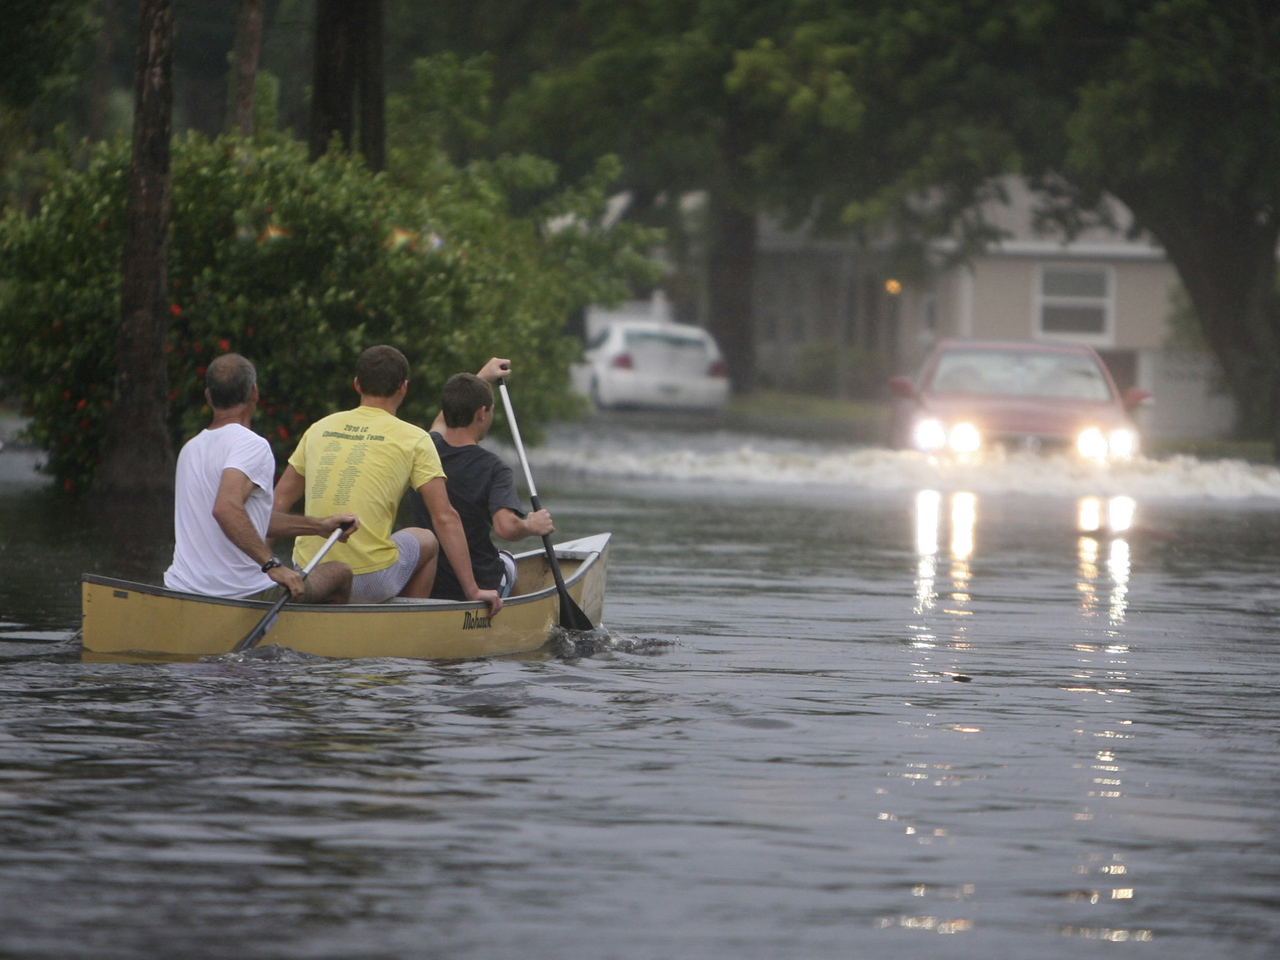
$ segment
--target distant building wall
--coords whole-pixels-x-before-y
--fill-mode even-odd
[[[1196,438],[1226,435],[1234,427],[1235,411],[1230,399],[1217,388],[1216,367],[1208,356],[1163,353],[1177,274],[1150,237],[1129,235],[1132,219],[1122,205],[1113,203],[1110,227],[1097,223],[1070,239],[1039,233],[1035,228],[1035,197],[1021,182],[1008,181],[1009,204],[991,204],[984,214],[1005,236],[964,265],[937,271],[929,281],[893,283],[882,251],[848,241],[817,241],[762,219],[755,294],[757,350],[763,377],[777,384],[839,351],[843,363],[861,364],[867,382],[879,375],[877,366],[890,373],[912,373],[941,337],[1063,340],[1088,344],[1099,351],[1122,390],[1135,385],[1152,391],[1155,399],[1140,414],[1155,436]],[[939,243],[939,257],[955,250]]]
[[[1062,256],[1029,257],[992,255],[976,258],[970,266],[955,268],[939,280],[937,306],[942,313],[938,326],[944,335],[962,337],[1072,340],[1103,349],[1156,349],[1168,335],[1169,293],[1177,282],[1175,270],[1163,260],[1137,259],[1125,260],[1079,259]]]
[[[1236,403],[1222,387],[1219,367],[1211,355],[1203,353],[1172,352],[1153,350],[1138,351],[1136,386],[1152,392],[1152,400],[1138,411],[1137,418],[1145,438],[1187,440],[1223,438],[1232,434],[1236,419]]]
[[[1171,310],[1171,293],[1179,283],[1176,271],[1166,261],[1137,261],[1117,263],[1116,307],[1118,319],[1116,327],[1116,348],[1147,350],[1160,347],[1169,336],[1168,318]]]

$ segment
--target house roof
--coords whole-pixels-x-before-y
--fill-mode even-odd
[[[1035,224],[1035,211],[1042,199],[1019,177],[1010,176],[1002,179],[997,186],[1004,191],[1008,203],[992,200],[981,205],[982,213],[987,222],[1005,234],[1005,238],[991,244],[987,251],[988,256],[1046,256],[1164,260],[1164,250],[1144,233],[1134,239],[1127,235],[1133,224],[1133,215],[1124,204],[1110,195],[1104,199],[1103,208],[1112,226],[1099,222],[1088,225],[1070,240],[1058,230],[1038,231]]]
[[[1021,256],[1100,259],[1164,260],[1164,250],[1145,234],[1132,238],[1128,236],[1134,217],[1124,204],[1112,197],[1105,198],[1104,209],[1112,227],[1100,221],[1090,224],[1069,240],[1058,230],[1036,231],[1035,211],[1041,200],[1022,177],[1006,176],[996,183],[1008,202],[992,199],[979,206],[985,221],[1002,233],[1004,238],[991,244],[986,250],[986,256]],[[765,215],[758,219],[758,249],[771,252],[795,252],[804,251],[844,253],[857,245],[850,238],[813,238],[804,227],[787,231],[775,218]],[[942,240],[936,244],[939,250],[955,249],[955,241]]]

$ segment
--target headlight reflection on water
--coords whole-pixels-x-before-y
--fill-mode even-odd
[[[943,522],[949,522],[949,547],[951,587],[949,613],[969,617],[971,563],[975,550],[978,498],[974,493],[956,492],[949,495],[949,509],[944,514],[942,494],[934,490],[920,490],[915,497],[915,544],[918,557],[915,612],[922,615],[935,609],[938,597],[936,582],[939,572],[939,555]],[[1137,507],[1132,497],[1118,496],[1109,498],[1083,497],[1077,503],[1078,543],[1078,586],[1083,614],[1091,617],[1099,605],[1099,583],[1105,576],[1110,580],[1108,614],[1113,628],[1125,620],[1131,564],[1129,543],[1121,535],[1132,529]],[[955,646],[968,646],[961,627],[953,639]],[[929,634],[930,647],[936,638]]]
[[[977,513],[977,497],[970,493],[952,493],[950,497],[950,509],[946,515],[950,528],[949,542],[951,591],[947,596],[943,612],[954,617],[965,617],[969,615],[971,569],[969,561],[974,549],[974,531]],[[938,599],[936,582],[939,574],[938,556],[944,512],[942,494],[932,490],[922,490],[916,495],[915,538],[918,557],[915,614],[926,615],[936,610]],[[956,624],[946,644],[952,649],[968,649],[970,645],[964,625]],[[934,648],[940,639],[922,626],[913,645],[919,648]]]
[[[977,516],[977,496],[971,493],[959,492],[951,494],[950,505],[950,553],[953,560],[968,561],[974,550],[974,534]],[[934,556],[938,553],[942,511],[942,496],[935,490],[922,490],[917,494],[915,536],[917,553],[921,556]]]
[[[915,499],[915,540],[918,556],[912,665],[916,681],[934,684],[946,679],[966,679],[966,656],[983,634],[983,617],[971,608],[972,559],[975,555],[978,497],[965,491],[944,495],[934,490],[920,490]],[[1076,586],[1080,597],[1079,613],[1088,626],[1072,645],[1080,663],[1062,690],[1121,708],[1129,691],[1128,647],[1124,632],[1131,567],[1130,544],[1123,534],[1132,529],[1137,506],[1131,497],[1082,497],[1076,505],[1078,526]],[[1131,721],[1109,717],[1091,735],[1108,738],[1108,747],[1098,750],[1091,761],[1073,763],[1072,769],[1087,769],[1084,806],[1073,815],[1076,820],[1092,820],[1102,805],[1126,797],[1125,759],[1111,742],[1132,735],[1115,731]],[[1094,879],[1085,888],[1069,896],[1091,904],[1132,899],[1137,895],[1122,853],[1092,852],[1081,858],[1078,873]],[[1149,941],[1151,930],[1073,926],[1060,929],[1064,936],[1116,941]],[[945,575],[941,543],[949,544],[951,592],[938,595],[938,578]],[[901,925],[934,924],[937,918],[901,917]],[[978,726],[947,726],[943,729],[980,734]]]
[[[1110,588],[1109,619],[1113,627],[1123,623],[1127,610],[1127,596],[1130,573],[1130,547],[1128,541],[1120,535],[1132,529],[1136,510],[1136,502],[1128,496],[1115,496],[1105,502],[1096,497],[1083,497],[1078,504],[1078,528],[1081,534],[1078,546],[1079,572],[1078,588],[1082,599],[1082,611],[1087,617],[1092,615],[1098,603],[1097,585],[1101,575],[1101,548],[1098,537],[1106,532],[1111,534],[1105,564],[1111,581]]]
[[[1136,502],[1129,496],[1115,496],[1106,501],[1105,528],[1114,534],[1123,533],[1132,528],[1136,511]],[[1079,532],[1085,533],[1095,533],[1101,531],[1104,527],[1103,501],[1097,497],[1084,497],[1079,500],[1077,510]]]
[[[977,497],[971,493],[955,493],[952,497],[951,526],[951,551],[953,559],[967,561],[972,555],[974,548],[974,536],[977,514]]]

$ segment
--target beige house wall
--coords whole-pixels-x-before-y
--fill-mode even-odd
[[[1110,276],[1111,310],[1106,336],[1080,338],[1100,350],[1160,350],[1168,334],[1167,318],[1171,309],[1170,293],[1177,283],[1175,270],[1163,260],[1048,256],[992,256],[976,259],[970,267],[956,268],[939,277],[931,292],[904,290],[902,317],[902,350],[898,365],[905,370],[915,369],[937,337],[1028,339],[1039,338],[1039,299],[1042,267],[1063,265],[1106,268]]]
[[[1170,308],[1169,292],[1177,281],[1173,268],[1165,262],[1139,260],[1089,260],[1044,257],[985,258],[976,263],[973,272],[973,311],[972,336],[1022,339],[1038,337],[1040,271],[1042,267],[1060,265],[1098,267],[1108,270],[1111,278],[1111,315],[1108,333],[1104,338],[1090,338],[1090,344],[1100,348],[1129,349],[1154,349],[1160,347],[1167,335],[1167,318]]]
[[[1168,318],[1172,308],[1170,295],[1179,283],[1176,272],[1168,262],[1136,261],[1116,264],[1116,309],[1118,320],[1116,327],[1116,347],[1122,349],[1160,349],[1169,335]]]
[[[972,289],[972,337],[983,338],[1026,339],[1032,337],[1034,282],[1037,275],[1035,262],[1018,259],[986,259],[974,262]]]

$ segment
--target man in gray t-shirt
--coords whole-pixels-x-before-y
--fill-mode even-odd
[[[517,496],[513,471],[500,457],[479,446],[493,422],[494,402],[491,382],[510,375],[510,361],[494,357],[476,376],[468,373],[456,374],[444,386],[441,410],[430,431],[444,468],[449,499],[463,522],[477,584],[486,589],[497,589],[505,597],[514,585],[514,565],[507,562],[490,537],[491,530],[504,540],[513,541],[550,534],[555,529],[548,511],[542,510],[526,515]],[[446,558],[441,556],[431,597],[439,599],[466,599]],[[413,503],[415,525],[430,526],[430,519],[415,498]]]

